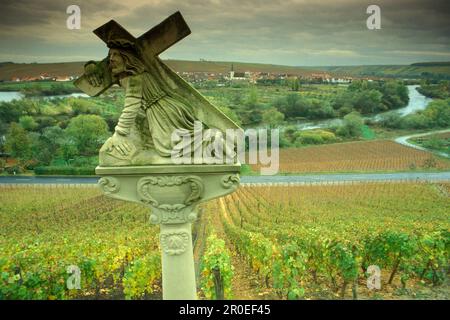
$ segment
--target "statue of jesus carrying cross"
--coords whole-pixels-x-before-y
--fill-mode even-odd
[[[194,133],[194,122],[199,121],[207,128],[213,129],[222,134],[227,129],[240,129],[235,123],[209,102],[197,91],[160,60],[157,55],[189,34],[190,30],[180,13],[176,12],[157,26],[136,39],[113,19],[93,32],[106,43],[109,49],[108,56],[101,62],[88,61],[85,65],[85,74],[75,81],[75,85],[91,96],[97,96],[114,84],[118,84],[125,89],[125,104],[114,133],[105,143],[100,150],[100,166],[116,166],[162,164],[173,164],[171,156],[184,144],[179,141],[190,141],[192,154],[199,147],[204,148],[225,135],[213,136],[211,141],[194,141],[199,138]],[[178,134],[178,139],[174,139],[174,132]]]

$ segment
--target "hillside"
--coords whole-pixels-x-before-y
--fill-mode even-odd
[[[450,79],[450,62],[440,62],[416,63],[409,65],[373,65],[351,66],[326,66],[304,67],[277,65],[269,64],[215,61],[164,60],[166,64],[176,71],[181,72],[200,72],[223,73],[228,72],[233,64],[234,70],[242,72],[247,71],[255,72],[286,73],[291,74],[306,75],[319,72],[326,72],[334,76],[344,76],[365,77],[370,76],[384,78],[384,77],[407,78]],[[6,81],[10,80],[14,77],[38,76],[45,73],[55,76],[78,75],[82,74],[84,62],[48,63],[20,63],[4,62],[0,64],[0,80]]]
[[[224,73],[229,72],[232,63],[235,71],[253,71],[277,73],[290,73],[303,75],[318,71],[311,68],[306,69],[302,67],[251,63],[229,62],[199,61],[175,60],[165,60],[166,64],[176,71],[181,72],[205,72]],[[8,81],[15,77],[38,76],[45,73],[55,76],[78,75],[82,74],[84,62],[48,63],[19,63],[5,62],[0,64],[0,80]]]
[[[448,79],[450,79],[450,62],[431,62],[427,63],[416,63],[409,65],[373,65],[351,66],[328,66],[304,67],[307,69],[311,68],[312,69],[325,71],[342,75],[355,76],[361,77],[364,76],[389,77],[412,78]]]

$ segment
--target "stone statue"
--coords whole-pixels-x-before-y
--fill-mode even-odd
[[[201,154],[220,140],[224,138],[226,129],[239,129],[238,126],[160,60],[157,55],[164,50],[190,33],[189,29],[179,11],[140,37],[136,39],[117,23],[112,20],[94,31],[107,44],[109,51],[107,58],[98,63],[90,61],[85,64],[85,74],[74,83],[91,96],[99,95],[112,85],[117,84],[125,89],[125,103],[114,133],[101,148],[99,160],[101,166],[116,166],[162,164],[172,164],[173,156],[181,156],[189,149],[191,154]],[[194,125],[196,121],[202,125],[203,129],[216,129],[213,131],[209,130],[209,135],[194,134]],[[234,148],[233,145],[220,141],[223,146],[221,152],[226,153],[227,148]],[[234,152],[228,150],[228,156]],[[203,163],[197,159],[194,163]],[[195,152],[200,148],[200,153]]]
[[[98,184],[104,194],[111,198],[139,203],[151,209],[150,222],[160,225],[163,299],[197,299],[192,242],[191,225],[197,218],[197,204],[232,193],[238,188],[240,181],[240,166],[236,149],[236,158],[232,154],[238,145],[237,141],[242,130],[198,92],[162,62],[157,55],[191,33],[181,14],[177,12],[152,29],[136,39],[118,24],[112,20],[94,31],[109,47],[108,57],[99,62],[89,61],[85,66],[85,74],[75,81],[75,85],[91,96],[97,96],[116,83],[125,89],[125,104],[112,137],[107,140],[100,150],[100,165],[94,170],[100,177]],[[211,152],[212,158],[220,159],[224,152],[227,156],[222,163],[204,161],[203,151]],[[194,163],[174,163],[173,155],[186,154]],[[238,134],[229,141],[228,128]],[[222,145],[222,149],[216,147]]]

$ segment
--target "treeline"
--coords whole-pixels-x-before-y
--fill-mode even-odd
[[[433,83],[429,83],[425,82],[421,83],[421,86],[417,88],[418,92],[419,92],[427,97],[431,98],[444,99],[450,98],[450,81],[439,81],[441,82]]]
[[[24,87],[19,91],[26,97],[52,96],[60,95],[64,95],[79,92],[81,91],[73,85],[65,85],[60,83],[58,84],[51,84],[49,87],[43,86],[38,83],[34,83],[32,86]]]
[[[69,172],[76,174],[92,173],[98,162],[98,150],[113,130],[119,116],[120,107],[110,102],[112,101],[120,105],[122,98],[108,97],[111,101],[107,102],[103,99],[94,99],[76,98],[43,100],[33,99],[23,99],[0,103],[0,137],[6,137],[0,140],[0,153],[5,153],[17,160],[17,164],[6,169],[11,173],[19,173],[27,169],[35,169],[41,167],[50,167],[46,169],[39,168],[35,173],[58,174],[65,174]],[[4,161],[0,165],[0,172],[5,166]]]
[[[450,81],[431,82],[427,81],[422,81],[420,87],[416,88],[420,93],[435,100],[429,103],[426,109],[403,117],[401,115],[394,113],[385,115],[381,121],[381,125],[388,128],[397,129],[433,129],[446,128],[450,126]]]
[[[407,106],[409,101],[408,90],[402,81],[397,81],[393,80],[387,81],[366,81],[356,80],[351,83],[345,93],[337,97],[334,102],[333,107],[336,110],[340,110],[344,109],[344,112],[348,111],[350,107],[364,115],[368,115],[400,108]]]
[[[366,138],[370,138],[373,133],[364,122],[364,120],[359,113],[353,112],[344,116],[341,124],[325,129],[319,129],[303,130],[299,131],[297,127],[291,125],[284,128],[280,135],[280,147],[300,147],[308,145],[314,145],[332,143],[342,141],[356,140],[362,137]]]
[[[428,62],[412,63],[411,66],[424,66],[428,67],[435,66],[450,66],[450,62],[446,61],[448,62]]]
[[[417,129],[446,128],[450,126],[450,98],[444,100],[438,99],[430,102],[426,109],[403,117],[397,113],[394,113],[384,116],[380,124],[385,127],[393,129]]]
[[[238,95],[231,98],[229,103],[231,111],[235,113],[236,118],[240,119],[242,126],[264,124],[264,119],[263,115],[265,111],[273,109],[283,114],[283,120],[287,121],[303,119],[310,120],[330,119],[338,117],[341,118],[353,112],[357,112],[363,115],[369,115],[404,107],[409,103],[408,91],[407,87],[400,81],[393,80],[384,82],[355,81],[344,90],[339,91],[335,94],[325,95],[321,97],[313,98],[305,96],[301,93],[293,92],[288,93],[283,97],[279,97],[266,104],[261,103],[256,90],[251,88],[248,95],[245,99]]]

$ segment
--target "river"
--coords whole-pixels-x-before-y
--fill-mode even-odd
[[[23,98],[25,96],[18,91],[0,91],[0,102],[8,102],[14,100],[19,100]],[[44,96],[40,96],[37,98],[50,99],[55,98],[76,97],[90,97],[86,94],[82,93],[71,93],[73,94],[57,95]]]
[[[420,85],[408,85],[409,104],[406,107],[378,114],[373,116],[365,117],[366,120],[379,121],[387,114],[392,113],[399,113],[402,117],[426,108],[426,106],[433,100],[419,93],[416,89]],[[341,125],[343,121],[340,119],[327,119],[327,120],[300,122],[297,123],[298,130],[304,130],[320,128],[327,128]],[[10,101],[14,99],[20,99],[24,96],[19,92],[0,92],[0,102],[5,101]],[[73,94],[66,95],[44,96],[45,99],[71,97],[90,97],[83,93],[71,93]]]
[[[425,96],[420,93],[415,89],[419,87],[419,85],[407,85],[408,90],[409,102],[406,107],[377,114],[378,115],[364,117],[364,119],[373,121],[377,122],[381,120],[385,115],[392,113],[398,113],[403,117],[409,114],[425,109],[432,99]],[[328,120],[313,121],[305,122],[296,124],[299,130],[305,130],[321,128],[327,128],[340,125],[343,123],[342,119],[326,119]]]

